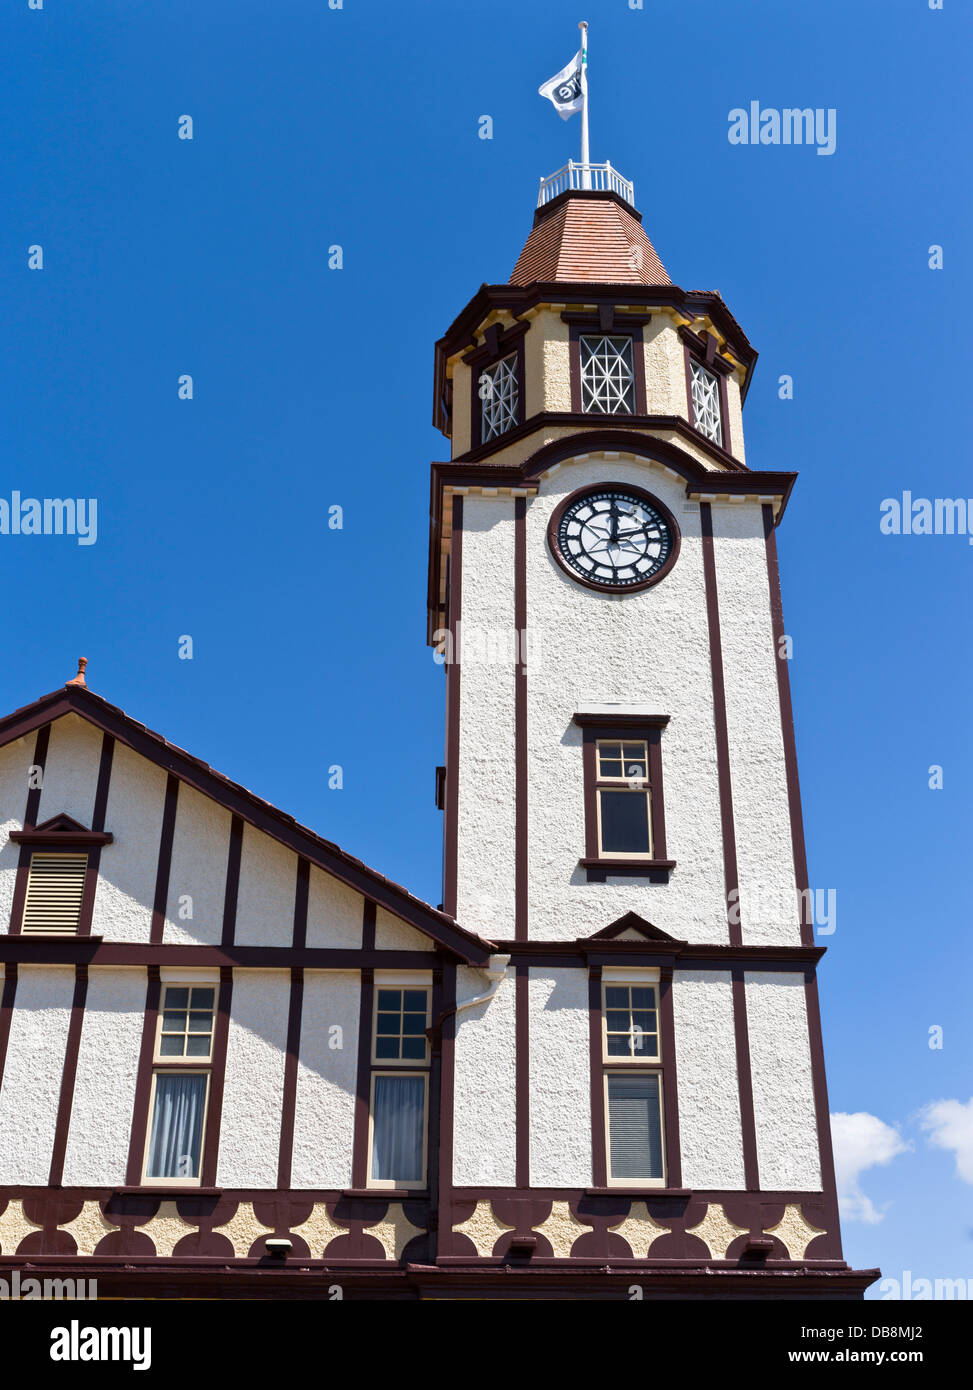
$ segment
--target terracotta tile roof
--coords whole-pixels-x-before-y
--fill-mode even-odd
[[[567,196],[563,202],[558,200],[536,221],[508,283],[525,286],[535,281],[667,285],[672,283],[656,252],[637,219],[617,200],[607,197],[593,197],[590,193],[585,196]]]

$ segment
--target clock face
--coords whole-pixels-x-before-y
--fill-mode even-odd
[[[675,558],[676,535],[674,522],[666,509],[637,490],[609,485],[599,489],[590,489],[569,499],[556,516],[550,539],[557,558],[572,576],[592,586],[618,591],[641,587],[653,581]]]

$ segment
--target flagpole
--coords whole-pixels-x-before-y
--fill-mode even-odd
[[[587,35],[588,25],[586,21],[582,21],[578,24],[581,31],[581,77],[580,81],[582,101],[581,150],[582,174],[582,188],[591,189],[591,178],[589,148],[588,102],[587,71]]]

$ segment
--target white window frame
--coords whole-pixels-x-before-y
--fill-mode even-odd
[[[379,1190],[423,1190],[428,1184],[429,1104],[429,1071],[381,1066],[372,1068],[369,1089],[369,1109],[367,1163],[367,1187]],[[380,1179],[373,1176],[375,1095],[375,1080],[381,1076],[403,1077],[412,1076],[422,1077],[423,1081],[422,1150],[421,1178],[417,1180]]]
[[[148,1111],[148,1120],[145,1134],[141,1185],[150,1187],[199,1188],[202,1184],[203,1163],[206,1147],[207,1126],[212,1086],[212,1069],[198,1066],[161,1066],[153,1068]],[[198,1163],[199,1175],[195,1177],[150,1176],[147,1171],[151,1152],[151,1137],[155,1112],[157,1081],[158,1076],[169,1074],[185,1076],[193,1074],[206,1076],[206,1083],[200,1139],[200,1149]]]
[[[661,1064],[661,1028],[660,993],[658,981],[652,979],[618,980],[607,980],[602,977],[602,1053],[604,1066],[611,1068],[635,1064]],[[609,988],[644,988],[653,990],[655,1002],[653,1007],[656,1017],[656,1045],[654,1055],[644,1051],[636,1054],[632,1049],[632,1027],[629,1031],[630,1047],[630,1056],[608,1054],[608,1017],[607,992]],[[629,1020],[635,1011],[631,1006],[631,995],[629,995]]]
[[[579,370],[582,413],[608,416],[636,414],[636,389],[635,358],[632,335],[605,333],[584,333],[579,335]],[[590,370],[592,363],[599,360],[598,354],[606,342],[616,349],[617,360],[627,369],[628,377],[624,390],[608,393],[608,384],[616,385],[611,377],[603,373],[598,380],[593,380]],[[624,350],[618,351],[618,345],[624,345]],[[597,345],[593,352],[589,344]],[[615,408],[607,408],[614,403]]]
[[[647,739],[630,739],[620,738],[597,738],[595,749],[595,802],[597,822],[597,843],[599,857],[605,859],[652,860],[655,853],[652,812],[652,791],[649,774],[649,748]],[[602,820],[602,791],[618,791],[645,797],[648,837],[648,848],[643,851],[622,851],[605,848],[603,841]],[[623,751],[623,773],[619,776],[603,776],[601,772],[601,747],[606,744],[620,744]],[[632,777],[625,772],[624,745],[639,743],[645,755],[640,760],[644,774],[641,778]]]
[[[518,352],[515,351],[480,371],[476,381],[476,387],[480,402],[480,443],[486,443],[507,433],[517,425],[519,414]],[[489,383],[489,390],[484,393],[484,383]]]
[[[722,447],[723,441],[722,397],[719,376],[690,355],[690,382],[692,411],[694,428],[705,437]]]

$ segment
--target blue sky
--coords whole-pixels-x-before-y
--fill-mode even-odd
[[[0,386],[0,495],[97,497],[99,540],[0,536],[0,576],[6,590],[0,708],[10,710],[61,684],[86,654],[90,687],[435,903],[439,901],[441,828],[432,785],[442,746],[442,674],[423,642],[429,463],[449,447],[430,426],[432,344],[482,281],[505,281],[530,227],[538,179],[578,154],[579,120],[562,123],[535,90],[576,51],[578,18],[591,22],[591,152],[633,177],[645,226],[675,282],[720,291],[761,353],[745,416],[750,465],[801,472],[779,539],[812,884],[837,890],[838,918],[821,981],[832,1110],[872,1114],[913,1146],[860,1178],[879,1221],[845,1221],[847,1259],[888,1273],[973,1278],[973,1186],[957,1177],[955,1151],[931,1146],[916,1117],[930,1101],[970,1099],[968,844],[970,547],[965,536],[882,536],[881,499],[971,495],[968,436],[971,203],[968,175],[970,11],[956,0],[818,0],[812,5],[655,0],[476,5],[309,0],[167,0],[167,4],[17,2],[0,15],[6,71],[0,95],[5,147],[0,253],[5,366]],[[729,145],[728,111],[751,103],[836,109],[837,151]],[[193,142],[176,139],[181,114],[194,117]],[[344,531],[326,527],[330,505],[344,507]],[[193,635],[194,660],[177,659],[180,635]],[[782,373],[794,376],[794,400],[777,399]],[[327,768],[344,767],[344,789],[328,790]],[[193,375],[194,400],[176,397],[182,373]],[[28,270],[27,247],[40,244],[45,268]],[[328,270],[330,245],[343,246],[344,269]],[[477,138],[482,114],[494,118],[493,140]],[[943,246],[943,270],[928,268],[930,245]],[[943,789],[928,788],[930,765],[943,766]],[[943,1028],[943,1049],[927,1046],[932,1025]],[[972,1121],[953,1149],[973,1150]]]

